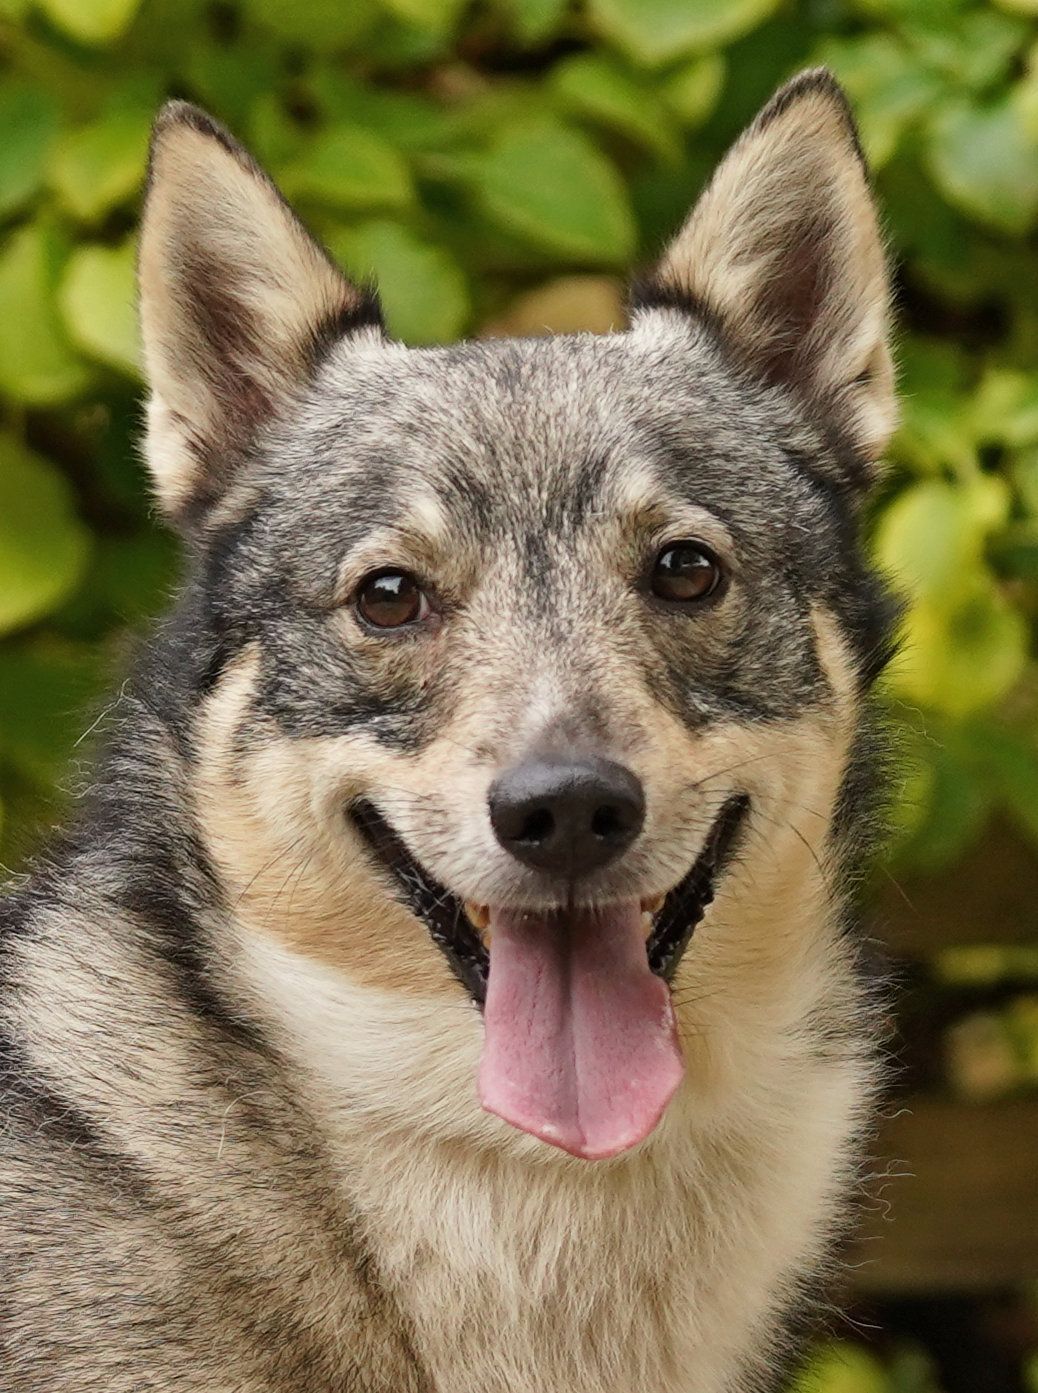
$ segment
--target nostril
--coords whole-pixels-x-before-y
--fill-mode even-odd
[[[618,808],[608,805],[598,806],[592,814],[591,823],[591,830],[596,837],[609,840],[625,833],[627,829],[625,822]]]
[[[517,840],[533,845],[545,842],[552,836],[555,830],[555,819],[550,809],[546,807],[540,807],[530,812],[525,819],[518,835]]]
[[[500,845],[526,866],[572,877],[587,874],[617,859],[636,838],[644,820],[645,799],[641,783],[629,769],[598,757],[545,756],[531,758],[503,772],[488,789],[488,808],[492,829]]]

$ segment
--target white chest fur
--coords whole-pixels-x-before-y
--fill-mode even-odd
[[[476,1012],[459,999],[457,1006],[364,989],[270,941],[249,946],[250,977],[277,1015],[310,1085],[352,1205],[359,1213],[381,1274],[411,1320],[418,1349],[443,1393],[730,1393],[742,1386],[741,1374],[767,1358],[781,1310],[795,1296],[800,1275],[817,1264],[833,1206],[845,1184],[847,1139],[864,1090],[861,1062],[820,1058],[807,1040],[778,1039],[770,1059],[756,1040],[750,1073],[731,1097],[710,1099],[691,1075],[655,1135],[638,1150],[611,1162],[585,1163],[557,1153],[479,1111],[474,1082],[482,1029]]]

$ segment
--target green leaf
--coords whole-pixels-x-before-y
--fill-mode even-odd
[[[964,944],[940,949],[931,960],[934,975],[941,983],[958,987],[990,987],[1013,977],[1015,968],[1023,969],[1019,975],[1033,975],[1038,969],[1038,949],[1026,946],[1010,948],[989,944]]]
[[[70,337],[89,356],[132,377],[140,376],[140,352],[136,306],[136,246],[131,238],[120,247],[86,246],[77,249],[70,258],[59,293],[59,302]]]
[[[52,405],[80,394],[89,381],[87,372],[68,342],[55,300],[56,287],[65,253],[64,243],[50,225],[39,223],[26,226],[13,233],[0,257],[0,389],[17,400],[33,405]]]
[[[141,0],[38,0],[40,7],[53,22],[73,38],[86,44],[99,45],[111,43],[122,35],[132,22],[141,4]]]
[[[684,127],[693,129],[705,122],[714,112],[723,89],[727,70],[725,58],[720,53],[707,53],[681,65],[662,80],[659,90],[663,101]]]
[[[777,8],[779,0],[589,0],[589,15],[596,28],[641,65],[655,67],[691,53],[714,48],[727,43],[754,28]]]
[[[991,367],[986,373],[974,398],[972,415],[977,438],[985,442],[995,442],[1017,448],[1038,443],[1038,380],[1033,373],[1007,368]]]
[[[901,21],[938,19],[945,22],[964,7],[968,0],[855,0],[855,7],[864,13],[888,20]]]
[[[910,609],[904,623],[902,651],[890,669],[889,685],[901,698],[960,718],[999,701],[1021,677],[1027,660],[1029,639],[1027,623],[995,586],[981,574],[967,596],[958,596],[953,605],[930,600],[920,601]]]
[[[818,60],[832,68],[852,99],[864,147],[871,165],[879,168],[891,159],[906,131],[921,117],[929,112],[935,99],[942,91],[942,84],[936,75],[924,67],[902,42],[893,35],[881,32],[871,32],[852,39],[835,39],[820,45]]]
[[[404,22],[432,32],[438,35],[451,32],[468,0],[380,0],[386,10]]]
[[[286,167],[300,155],[306,144],[306,136],[303,128],[294,121],[275,92],[265,92],[252,104],[246,125],[248,145],[265,167]]]
[[[179,553],[173,538],[166,532],[149,531],[132,536],[104,538],[95,549],[95,562],[89,577],[92,598],[120,623],[138,623],[159,613],[169,602],[177,574]]]
[[[569,0],[506,0],[506,5],[512,16],[515,32],[524,43],[535,43],[544,40],[559,28],[569,7]]]
[[[509,130],[533,123],[554,120],[556,103],[546,83],[539,85],[509,82],[476,89],[463,100],[441,111],[441,126],[437,143],[439,152],[433,157],[449,161],[479,160],[473,147],[483,150],[494,138],[500,138]],[[430,134],[427,122],[422,127],[423,134]]]
[[[248,15],[282,39],[326,51],[333,51],[354,45],[370,28],[379,12],[374,0],[292,0],[246,0],[245,8]],[[240,58],[240,47],[230,51]]]
[[[625,320],[624,287],[617,276],[578,274],[555,278],[524,293],[509,304],[505,313],[484,326],[484,332],[492,335],[528,337],[556,333],[606,333],[622,330]]]
[[[899,860],[919,871],[933,872],[960,856],[982,829],[991,811],[992,799],[974,767],[964,762],[957,751],[946,747],[937,739],[928,741],[924,786],[909,787],[906,791],[908,798],[922,795],[910,838],[899,850]]]
[[[667,160],[674,161],[680,156],[680,146],[668,112],[649,85],[637,80],[616,61],[605,55],[587,53],[577,55],[556,65],[550,83],[566,109],[574,115],[582,116],[621,133]]]
[[[362,81],[343,73],[340,66],[321,65],[308,77],[307,90],[316,101],[329,123],[360,127],[379,136],[404,154],[439,149],[454,142],[458,114],[447,110],[422,96]]]
[[[882,1368],[874,1356],[855,1346],[844,1343],[831,1343],[817,1352],[801,1375],[793,1383],[789,1393],[890,1393],[889,1386]]]
[[[449,36],[445,28],[412,23],[388,11],[363,42],[365,62],[387,71],[404,72],[420,68],[445,56],[449,45]]]
[[[211,41],[194,44],[186,60],[184,75],[196,99],[214,110],[219,110],[223,120],[231,124],[236,131],[242,131],[256,105],[265,100],[278,101],[277,86],[280,75],[279,54],[271,48],[258,45],[245,49],[238,45],[228,45]],[[296,15],[296,6],[288,5],[280,12]]]
[[[1013,524],[992,541],[989,551],[990,560],[997,574],[1031,582],[1038,581],[1038,526],[1033,520]]]
[[[1011,463],[1011,474],[1022,507],[1032,523],[1038,518],[1038,447],[1016,451]]]
[[[57,133],[58,123],[57,106],[51,94],[39,86],[8,80],[0,89],[0,130],[4,134],[0,146],[0,217],[5,217],[20,207],[35,195],[43,181],[51,147]]]
[[[906,388],[902,401],[902,424],[894,443],[894,453],[921,473],[942,473],[950,469],[962,474],[973,473],[977,466],[977,441],[971,431],[970,404],[966,387],[966,364],[962,352],[947,341],[914,339],[903,344],[900,354]]]
[[[427,244],[403,225],[377,219],[329,239],[329,246],[355,278],[376,280],[390,331],[404,341],[417,345],[455,340],[465,327],[471,312],[468,289],[464,276],[452,257],[444,249]]]
[[[507,231],[544,250],[573,261],[607,265],[628,260],[634,249],[635,227],[625,188],[616,170],[587,137],[560,124],[546,121],[524,125],[503,134],[482,161],[478,179],[478,197],[485,214]]]
[[[910,154],[902,147],[882,171],[879,191],[886,218],[896,233],[899,256],[912,266],[922,286],[942,299],[970,302],[977,298],[976,255],[977,235],[939,193],[921,162],[918,137]]]
[[[79,740],[95,718],[92,708],[102,694],[105,683],[105,663],[96,646],[58,641],[48,636],[6,644],[1,657],[3,680],[0,684],[0,729],[3,733],[3,754],[27,776],[45,785],[59,776]]]
[[[1002,479],[991,476],[979,476],[968,484],[955,485],[941,480],[928,480],[907,488],[890,504],[881,518],[876,531],[874,553],[881,566],[914,595],[947,605],[970,590],[981,567],[986,537],[1005,521],[1009,505],[1009,490]]]
[[[74,514],[71,493],[63,477],[46,460],[29,452],[14,436],[0,434],[0,634],[27,625],[50,612],[76,587],[89,555],[90,536]]]
[[[359,127],[339,124],[322,131],[283,172],[282,183],[288,196],[313,200],[332,208],[351,210],[369,208],[404,209],[413,201],[413,189],[407,164],[393,146],[380,137]]]
[[[876,529],[875,550],[878,560],[915,599],[904,620],[902,650],[889,671],[889,688],[905,699],[959,717],[997,701],[1020,679],[1027,657],[1028,625],[993,582],[983,555],[988,536],[1006,522],[1010,499],[1008,487],[1002,478],[980,474],[957,485],[934,479],[909,487],[887,508]]]
[[[978,722],[970,731],[972,748],[978,761],[983,764],[991,785],[1015,819],[1031,837],[1038,841],[1038,748],[1016,731],[995,725],[989,721],[982,724]]]
[[[1007,97],[985,107],[957,101],[940,113],[933,123],[927,151],[929,166],[934,180],[951,203],[979,221],[1012,234],[1022,234],[1032,227],[1038,217],[1038,144],[1028,135],[1015,104]]]
[[[917,13],[900,25],[901,32],[911,45],[919,62],[945,77],[951,90],[971,89],[979,93],[1004,80],[1018,58],[1021,45],[1027,41],[1029,32],[1026,23],[988,8],[971,8],[960,14],[941,14],[931,0],[916,0]]]
[[[114,207],[131,199],[141,187],[144,177],[152,112],[151,108],[119,105],[88,124],[72,131],[61,140],[52,159],[50,182],[64,205],[76,217],[87,222],[96,221]]]

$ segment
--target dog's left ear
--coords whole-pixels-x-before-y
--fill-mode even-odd
[[[864,161],[847,101],[831,73],[821,69],[804,72],[781,89],[732,148],[651,277],[634,289],[633,310],[665,306],[713,318],[742,361],[764,380],[793,388],[814,416],[859,462],[854,483],[867,483],[896,423],[894,377],[889,347],[889,288],[884,252]]]
[[[307,384],[328,345],[366,329],[381,332],[377,298],[350,283],[290,209],[268,177],[231,135],[203,112],[185,103],[173,101],[161,111],[154,128],[139,255],[139,301],[145,361],[151,395],[148,411],[148,457],[160,502],[172,518],[191,531],[245,464],[257,432],[284,412]]]

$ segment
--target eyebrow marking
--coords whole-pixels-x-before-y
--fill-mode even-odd
[[[427,487],[419,487],[407,495],[403,515],[400,520],[402,533],[421,535],[433,542],[441,541],[449,532],[447,516],[442,500],[435,491]]]

